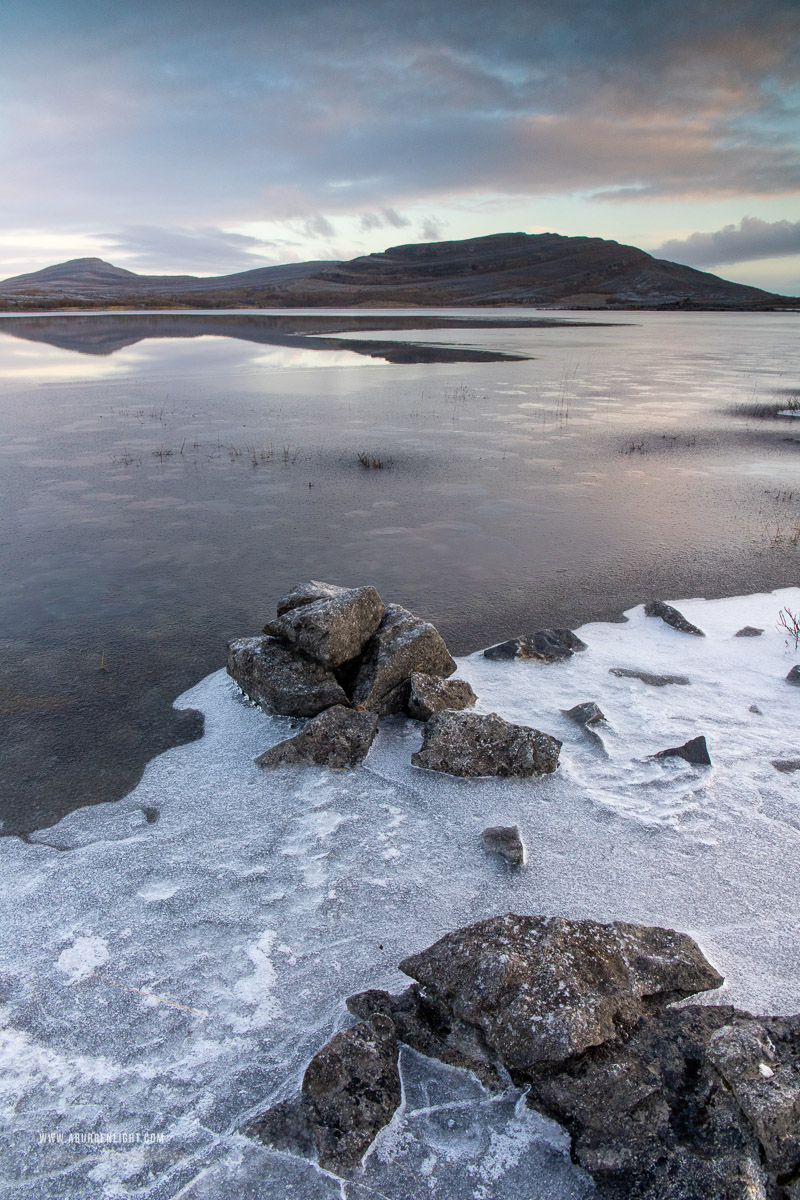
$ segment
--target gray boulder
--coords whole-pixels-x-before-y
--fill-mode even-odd
[[[296,606],[284,611],[264,628],[264,632],[288,642],[305,655],[330,667],[338,667],[359,655],[365,644],[380,624],[384,611],[384,605],[375,587],[368,586],[354,589],[343,589],[332,594],[306,603],[302,601]],[[331,586],[314,584],[314,588]]]
[[[782,773],[791,773],[800,770],[800,759],[776,759],[771,761],[774,768]]]
[[[443,709],[460,710],[474,706],[477,696],[468,682],[464,680],[447,680],[420,672],[411,672],[407,710],[410,717],[426,722],[434,713]]]
[[[570,658],[575,651],[586,650],[586,644],[569,629],[558,628],[540,630],[530,635],[518,637],[484,649],[484,656],[493,661],[512,661],[533,660],[545,662],[554,662]]]
[[[631,1030],[644,1015],[675,1000],[719,986],[723,981],[688,936],[664,929],[617,922],[606,926],[590,920],[574,921],[556,917],[530,917],[508,913],[447,934],[427,950],[401,961],[400,969],[419,983],[425,996],[446,1007],[452,1019],[475,1028],[508,1070],[528,1073],[535,1067],[558,1063],[618,1037],[625,1030]]]
[[[800,1173],[800,1016],[755,1018],[726,1006],[671,1007],[673,1002],[723,982],[689,937],[667,929],[506,914],[448,934],[427,950],[399,964],[416,981],[398,997],[374,989],[348,999],[348,1008],[361,1017],[390,1017],[400,1040],[441,1061],[471,1069],[489,1086],[502,1086],[503,1069],[528,1090],[528,1103],[567,1128],[572,1140],[572,1158],[593,1176],[599,1200],[795,1200]]]
[[[338,705],[324,711],[310,721],[300,733],[277,744],[255,759],[256,764],[263,767],[274,767],[292,764],[320,765],[338,769],[353,768],[365,758],[377,732],[378,724],[377,714],[365,711],[358,711]]]
[[[228,646],[227,670],[242,690],[267,712],[296,717],[311,717],[333,705],[345,705],[349,703],[347,696],[330,669],[303,656],[272,637],[260,636],[232,641]]]
[[[509,723],[493,713],[488,715],[443,710],[432,715],[424,727],[423,744],[411,760],[413,765],[458,776],[514,776],[529,777],[553,772],[557,768],[561,741],[532,728]]]
[[[525,849],[518,826],[495,826],[484,829],[481,834],[481,841],[485,849],[491,852],[497,853],[513,866],[522,866],[525,861]]]
[[[765,630],[750,626],[744,626],[733,635],[738,638],[753,637],[761,636]]]
[[[405,710],[409,696],[411,675],[416,672],[439,677],[447,677],[456,670],[456,665],[439,633],[432,624],[419,618],[399,605],[389,604],[377,630],[366,645],[354,685],[353,702],[377,713],[382,716]]]
[[[401,1100],[401,1084],[397,1065],[398,1047],[393,1023],[384,1016],[376,1016],[371,1023],[363,1023],[337,1033],[310,1061],[303,1078],[299,1097],[277,1104],[243,1128],[242,1132],[278,1149],[309,1156],[314,1151],[321,1168],[344,1176],[356,1167],[376,1135],[390,1120]]]
[[[710,766],[711,762],[707,747],[706,740],[703,735],[699,735],[680,746],[666,749],[649,756],[653,759],[661,759],[669,757],[679,757],[693,765]]]
[[[679,631],[696,636],[705,637],[704,632],[685,618],[676,608],[659,600],[655,600],[645,604],[644,609],[646,616],[660,618],[667,624]]]
[[[312,580],[296,587],[279,600],[277,606],[277,613],[278,617],[294,609],[319,600],[330,599],[340,595],[348,590],[340,586]]]
[[[687,676],[667,674],[656,674],[628,668],[610,668],[608,673],[621,678],[635,678],[650,686],[659,687],[670,685],[676,685],[685,686],[690,684],[690,680]]]
[[[794,686],[800,686],[800,665],[794,665],[785,677],[788,683]]]

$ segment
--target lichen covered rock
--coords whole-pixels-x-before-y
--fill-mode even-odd
[[[449,680],[419,672],[411,672],[407,709],[408,715],[417,720],[426,721],[436,712],[443,709],[460,710],[474,706],[477,696],[468,682],[464,680]]]
[[[456,665],[440,635],[433,625],[398,605],[389,604],[377,629],[365,647],[353,690],[353,703],[382,715],[403,711],[408,703],[411,675],[416,672],[442,678],[451,675],[456,669]]]
[[[561,741],[530,727],[509,723],[493,713],[487,715],[443,710],[432,715],[424,727],[423,744],[411,760],[413,765],[458,776],[514,776],[529,777],[553,772],[557,768]]]
[[[277,744],[255,759],[256,764],[263,767],[274,767],[292,764],[303,764],[325,766],[338,769],[353,768],[365,757],[377,732],[378,718],[376,714],[335,705],[321,713],[310,721],[300,733]]]
[[[261,636],[234,640],[228,646],[227,670],[242,690],[267,712],[296,717],[310,717],[334,705],[348,705],[348,698],[332,671],[319,662],[312,661],[273,637]]]
[[[312,589],[327,589],[321,598],[307,602],[302,597],[294,607],[286,609],[265,626],[264,632],[285,641],[307,656],[330,667],[337,667],[360,654],[365,644],[377,628],[384,613],[384,605],[376,589],[370,586],[360,588],[333,590],[331,585],[312,584],[305,594],[313,594]],[[303,589],[297,589],[281,602],[291,602]]]

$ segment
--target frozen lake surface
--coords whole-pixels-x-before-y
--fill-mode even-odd
[[[797,488],[798,422],[790,417],[751,418],[735,406],[786,408],[800,392],[796,314],[557,313],[497,309],[474,312],[138,314],[0,317],[0,628],[0,820],[5,834],[43,828],[79,804],[119,798],[134,786],[149,758],[197,731],[171,711],[173,697],[222,664],[226,640],[258,629],[280,595],[306,577],[365,583],[434,621],[457,654],[533,628],[606,618],[653,596],[743,594],[797,582],[800,494]],[[385,361],[393,347],[406,359],[425,353],[511,355],[507,361]]]
[[[559,771],[537,780],[464,780],[410,767],[421,726],[400,717],[386,719],[364,764],[352,773],[305,767],[263,772],[251,760],[290,731],[289,720],[268,717],[245,700],[223,671],[209,675],[175,702],[205,712],[205,736],[150,761],[137,788],[118,803],[82,808],[26,843],[9,837],[0,844],[4,905],[0,919],[0,1097],[9,1126],[0,1194],[18,1200],[140,1198],[354,1200],[571,1200],[592,1196],[591,1181],[571,1165],[561,1131],[529,1110],[517,1090],[490,1097],[470,1076],[404,1052],[404,1102],[352,1181],[341,1183],[305,1160],[271,1151],[235,1133],[243,1121],[296,1090],[309,1056],[350,1018],[345,997],[366,987],[404,988],[396,962],[453,928],[506,910],[666,925],[692,934],[727,982],[708,998],[762,1013],[792,1013],[800,1009],[800,772],[778,772],[772,760],[800,759],[799,690],[784,679],[800,654],[778,625],[781,609],[800,609],[800,588],[732,599],[672,601],[708,635],[703,640],[680,633],[634,608],[625,623],[589,623],[578,631],[589,647],[565,663],[493,663],[476,654],[460,659],[458,672],[478,692],[478,709],[537,727],[564,740]],[[489,824],[519,824],[530,857],[518,873],[480,847],[480,831]],[[560,712],[587,699],[598,703],[608,719],[605,751]],[[713,767],[646,756],[704,733]],[[614,668],[686,675],[689,684],[657,687],[609,673]],[[745,624],[764,629],[761,637],[735,638]]]

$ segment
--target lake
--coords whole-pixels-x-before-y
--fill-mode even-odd
[[[259,630],[280,595],[304,578],[377,586],[382,595],[432,619],[457,655],[536,627],[608,618],[649,597],[736,595],[796,583],[800,539],[799,428],[790,414],[800,388],[795,314],[563,313],[488,311],[80,315],[0,318],[2,656],[0,690],[3,743],[0,812],[3,832],[28,834],[78,806],[121,797],[134,786],[152,755],[200,733],[197,719],[171,709],[175,697],[224,663],[226,640]]]

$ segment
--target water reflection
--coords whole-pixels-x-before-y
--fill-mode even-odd
[[[791,486],[800,435],[791,421],[771,426],[731,412],[737,403],[799,385],[791,315],[637,314],[635,323],[506,317],[385,313],[270,317],[222,316],[239,334],[208,336],[210,317],[191,314],[3,319],[22,335],[0,339],[0,579],[0,737],[3,741],[0,810],[6,833],[41,826],[77,804],[118,797],[133,785],[150,755],[197,731],[170,710],[173,697],[223,662],[225,639],[260,628],[279,595],[304,577],[375,583],[384,595],[434,618],[457,654],[533,627],[605,617],[649,596],[737,593],[796,582],[800,501]],[[388,363],[358,355],[359,368],[329,355],[354,353],[342,341],[367,328],[402,347],[414,328],[416,340],[486,351],[488,362]],[[273,353],[311,355],[319,367],[289,370]],[[317,333],[333,345],[321,353]],[[361,466],[359,453],[382,467]]]

